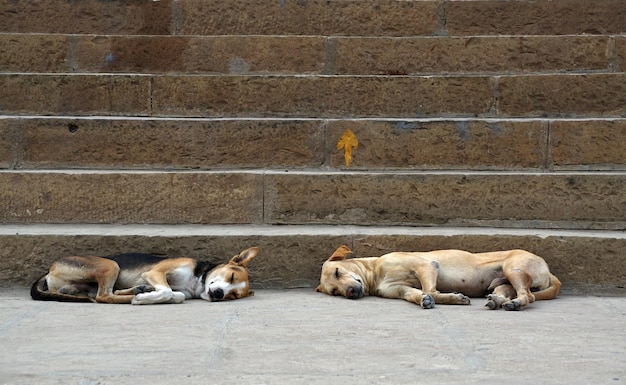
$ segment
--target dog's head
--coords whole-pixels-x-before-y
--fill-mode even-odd
[[[259,247],[251,247],[234,256],[227,264],[218,265],[206,275],[204,291],[201,295],[202,299],[213,301],[232,300],[254,295],[253,291],[249,290],[248,265],[253,258],[259,253]]]
[[[347,246],[341,245],[323,265],[321,274],[320,283],[316,291],[336,296],[343,296],[350,299],[357,299],[365,296],[365,288],[357,265],[348,260],[346,262],[346,257],[351,256],[353,252]]]

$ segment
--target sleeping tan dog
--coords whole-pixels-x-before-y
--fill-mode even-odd
[[[545,300],[555,298],[559,292],[561,284],[557,277],[551,274],[546,262],[540,257],[524,250],[515,250],[481,253],[475,254],[459,250],[442,250],[427,252],[394,252],[378,257],[345,259],[353,254],[347,246],[340,246],[323,265],[318,292],[355,299],[368,295],[401,299],[419,304],[425,309],[434,307],[435,303],[470,305],[470,297],[482,297],[487,295],[486,307],[493,309],[519,310],[535,300]]]

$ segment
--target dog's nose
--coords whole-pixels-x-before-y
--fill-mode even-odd
[[[224,298],[224,293],[222,289],[220,288],[219,288],[212,291],[210,289],[209,294],[209,296],[212,298],[210,299],[219,300]]]
[[[362,297],[363,295],[363,289],[362,287],[358,287],[354,286],[356,287],[348,287],[346,291],[346,297],[350,299],[358,299]]]

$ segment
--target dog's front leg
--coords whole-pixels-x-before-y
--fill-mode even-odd
[[[134,305],[154,304],[159,303],[181,303],[184,301],[185,297],[183,293],[175,292],[169,287],[160,285],[154,285],[154,291],[136,294],[131,303]],[[182,294],[182,302],[180,299],[180,295],[177,294]]]
[[[156,290],[152,286],[144,284],[142,284],[129,288],[125,289],[117,290],[113,293],[116,295],[136,295],[142,293],[150,292]]]
[[[415,303],[419,305],[424,309],[429,309],[434,308],[435,304],[435,299],[430,295],[425,293],[418,289],[408,286],[399,286],[397,289],[397,294],[388,296],[382,295],[389,298],[401,298],[409,302]]]
[[[137,294],[133,299],[131,303],[134,305],[162,303],[180,303],[184,302],[185,296],[183,293],[173,291],[169,285],[166,276],[167,270],[163,270],[159,268],[155,268],[142,274],[142,279],[155,289],[154,291],[141,293]]]

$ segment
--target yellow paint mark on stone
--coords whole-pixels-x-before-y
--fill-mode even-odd
[[[347,167],[350,167],[352,162],[352,151],[358,149],[358,140],[355,134],[348,128],[343,134],[338,142],[336,146],[337,150],[341,150],[344,149],[344,153],[345,163]]]

